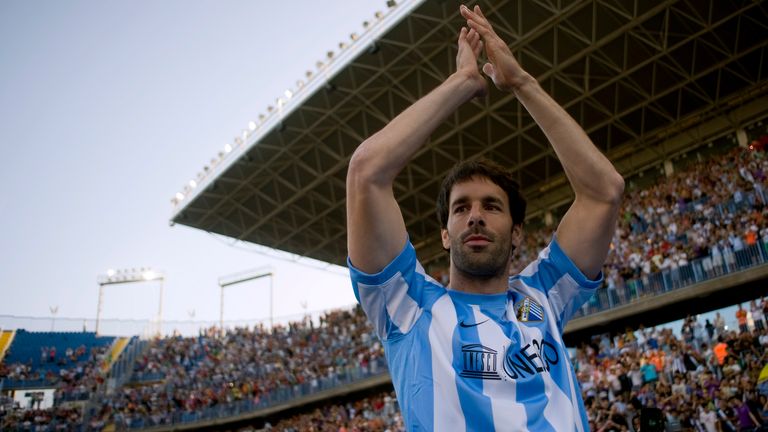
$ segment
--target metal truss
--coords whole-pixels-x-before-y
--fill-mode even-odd
[[[624,176],[630,176],[768,113],[768,56],[768,12],[762,1],[676,0],[653,2],[641,0],[519,0],[493,2],[485,7],[487,15],[523,65],[584,128],[598,147],[614,162]],[[357,145],[446,78],[454,68],[456,34],[461,25],[457,2],[427,0],[406,18],[391,28],[276,127],[176,215],[174,222],[341,265],[346,259],[345,179],[348,160]],[[562,168],[539,128],[513,96],[493,90],[487,99],[473,101],[460,109],[434,133],[397,180],[395,188],[411,238],[425,264],[442,258],[433,203],[443,174],[458,160],[487,157],[513,168],[529,200],[529,217],[536,217],[572,199]]]

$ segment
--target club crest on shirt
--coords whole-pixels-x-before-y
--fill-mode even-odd
[[[530,297],[526,297],[515,305],[515,312],[518,322],[540,322],[544,320],[544,308]]]

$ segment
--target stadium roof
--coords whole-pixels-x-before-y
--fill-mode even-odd
[[[648,170],[658,173],[659,163],[765,117],[768,110],[768,11],[761,1],[534,0],[482,2],[486,14],[526,68],[568,110],[625,177]],[[288,90],[267,113],[254,123],[175,198],[172,222],[341,265],[346,257],[345,204],[345,179],[348,160],[359,143],[385,125],[387,121],[444,80],[454,68],[456,34],[462,23],[457,2],[436,0],[388,1],[386,9],[343,44],[293,89]],[[433,206],[443,172],[459,160],[484,156],[513,168],[529,200],[529,218],[537,218],[573,199],[557,158],[531,118],[512,96],[493,90],[487,99],[471,101],[440,127],[399,177],[395,189],[410,235],[425,264],[443,257]]]

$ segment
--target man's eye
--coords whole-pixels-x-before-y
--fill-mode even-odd
[[[454,213],[460,213],[466,210],[466,206],[458,206],[454,208]]]

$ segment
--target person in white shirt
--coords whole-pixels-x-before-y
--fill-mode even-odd
[[[701,424],[707,432],[719,432],[720,430],[716,413],[709,404],[705,406],[699,406],[699,420]]]
[[[721,312],[716,312],[716,316],[714,320],[714,325],[716,329],[717,333],[718,336],[723,335],[725,331],[725,323],[724,319],[720,313]]]
[[[752,300],[750,304],[750,310],[754,324],[754,327],[758,332],[763,330],[765,328],[763,306],[761,305],[757,305],[755,300]]]

